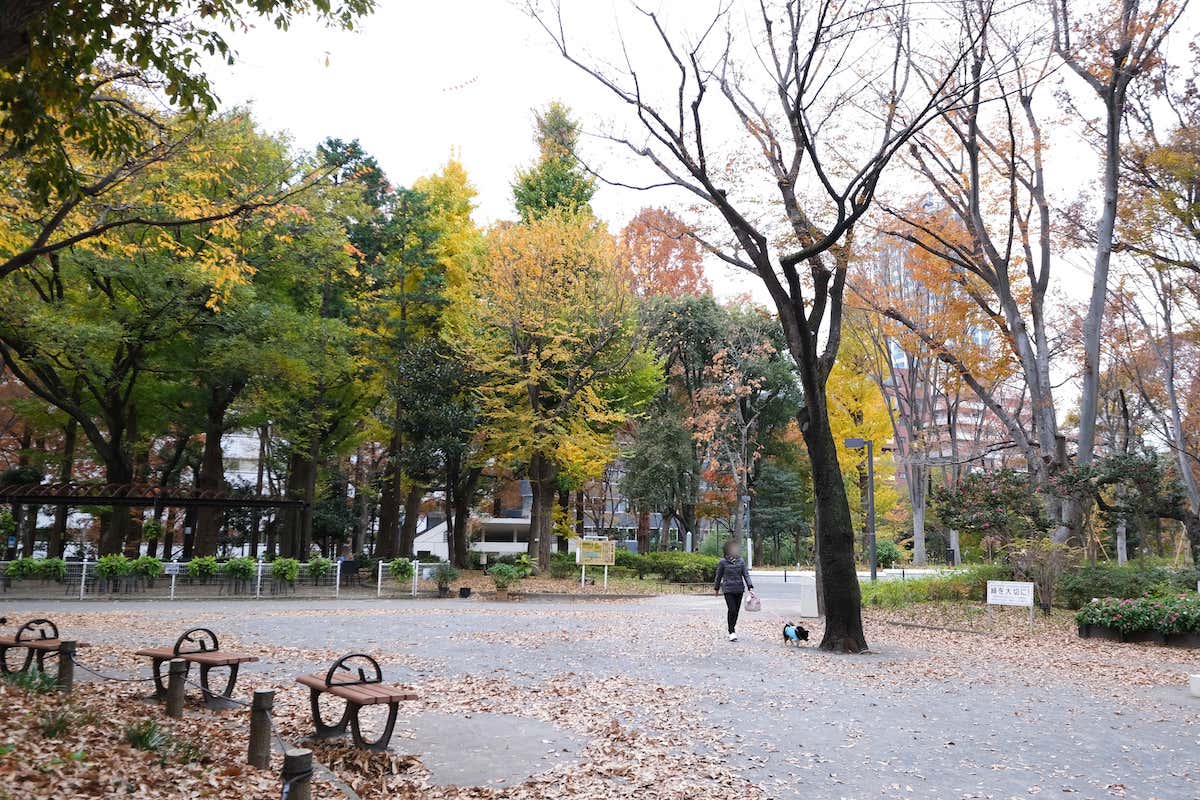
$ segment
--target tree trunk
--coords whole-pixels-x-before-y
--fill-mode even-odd
[[[205,440],[195,489],[202,492],[217,492],[224,487],[224,468],[222,442],[225,425],[225,416],[230,405],[240,392],[240,386],[216,386],[211,388],[204,426]],[[201,556],[216,555],[222,511],[214,506],[201,506],[197,510],[195,536],[195,552]]]
[[[130,518],[126,509],[117,506],[111,511],[101,515],[101,524],[102,528],[99,545],[99,555],[120,554],[122,551]],[[120,461],[116,461],[105,465],[106,482],[115,485],[128,485],[132,480],[132,467],[128,464]]]
[[[424,497],[425,487],[415,484],[410,486],[405,497],[403,523],[401,527],[398,555],[407,558],[413,555],[415,538],[420,512],[421,503]]]
[[[59,483],[70,484],[73,477],[74,459],[78,433],[78,422],[73,418],[69,418],[64,430],[63,445],[58,477]],[[56,506],[55,519],[51,530],[48,548],[48,556],[61,558],[65,551],[69,513],[69,507],[65,505]]]
[[[400,461],[402,438],[398,422],[402,410],[397,406],[395,413],[395,422],[384,460],[380,498],[379,527],[377,535],[376,549],[378,557],[391,560],[402,554],[400,527],[400,510],[403,493],[402,467]]]
[[[918,566],[925,566],[927,562],[925,523],[929,482],[928,467],[924,465],[915,465],[909,468],[909,495],[912,512],[913,556],[913,565]]]
[[[824,601],[825,631],[820,647],[824,650],[857,653],[867,649],[861,618],[861,596],[855,566],[853,528],[833,435],[825,409],[824,387],[820,386],[821,397],[812,397],[811,392],[806,393],[806,406],[809,412],[803,421],[802,431],[811,462],[816,522],[817,557],[820,582],[820,593]]]
[[[482,468],[473,467],[468,469],[465,480],[457,481],[454,496],[454,512],[453,516],[454,534],[454,553],[456,564],[461,567],[468,567],[470,546],[469,537],[469,522],[472,502],[482,473]]]
[[[530,470],[533,497],[528,552],[531,558],[535,558],[540,570],[548,570],[549,566],[553,533],[552,524],[553,510],[556,492],[554,466],[543,454],[538,453],[531,459]]]
[[[566,489],[558,491],[558,505],[564,525],[566,525],[569,518],[570,492]],[[554,548],[555,552],[563,553],[567,552],[568,548],[567,538],[558,536],[556,531],[553,539],[555,539]]]

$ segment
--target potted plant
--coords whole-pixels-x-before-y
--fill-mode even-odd
[[[11,579],[22,579],[35,576],[38,571],[38,565],[36,560],[32,558],[20,558],[9,562],[6,574]]]
[[[278,582],[290,587],[294,584],[298,577],[300,569],[300,563],[297,559],[291,558],[278,558],[271,563],[271,576]]]
[[[100,557],[96,564],[96,572],[99,577],[105,580],[111,590],[116,590],[117,582],[131,574],[133,562],[123,554],[109,554]]]
[[[436,567],[434,573],[434,578],[437,584],[439,597],[448,597],[450,593],[450,584],[459,578],[459,571],[447,562],[441,562]]]
[[[230,588],[232,592],[240,592],[245,591],[246,583],[255,576],[257,566],[255,560],[247,557],[229,559],[224,566],[224,572],[226,577],[232,584]]]
[[[329,559],[319,556],[315,556],[309,559],[307,567],[307,574],[312,580],[314,585],[318,584],[320,580],[332,570],[333,562]]]
[[[399,583],[411,581],[414,571],[411,561],[404,559],[396,559],[389,563],[389,569],[394,579]]]
[[[518,569],[511,564],[500,563],[491,568],[488,573],[494,584],[496,591],[496,599],[501,600],[508,600],[509,590],[520,578]]]
[[[132,571],[134,575],[138,576],[146,581],[147,586],[152,587],[154,586],[155,579],[163,573],[163,564],[161,560],[155,557],[146,555],[139,557],[132,562]]]
[[[60,558],[46,558],[37,562],[37,574],[44,581],[52,581],[61,582],[65,579],[66,573],[66,562]]]
[[[187,573],[190,578],[199,580],[200,584],[207,584],[210,579],[217,574],[219,570],[219,566],[215,557],[211,556],[204,556],[195,558],[188,562]]]

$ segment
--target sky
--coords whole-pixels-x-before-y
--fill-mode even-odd
[[[270,131],[288,131],[299,148],[310,149],[327,136],[358,140],[381,164],[393,182],[403,186],[438,169],[453,153],[462,161],[479,193],[476,220],[482,224],[514,217],[510,185],[517,170],[534,162],[533,111],[557,99],[574,108],[586,130],[595,130],[614,112],[609,98],[558,54],[543,31],[515,3],[504,0],[441,0],[433,4],[380,0],[376,13],[362,20],[358,31],[334,31],[306,19],[284,33],[265,23],[230,38],[240,56],[233,67],[217,61],[208,68],[223,106],[248,105],[261,125]],[[645,205],[671,204],[664,193],[642,192],[600,185],[593,203],[596,213],[616,230]],[[750,292],[766,299],[756,278],[714,263],[707,268],[717,294],[726,297]],[[578,26],[611,25],[615,4],[603,0],[566,4]]]

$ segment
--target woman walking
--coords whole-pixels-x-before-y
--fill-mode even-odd
[[[741,558],[738,542],[731,540],[724,545],[724,555],[717,568],[715,582],[715,594],[724,593],[727,609],[728,641],[737,641],[736,627],[744,593],[747,589],[753,591],[753,586],[746,562]]]

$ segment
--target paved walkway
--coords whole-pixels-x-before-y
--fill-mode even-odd
[[[769,612],[746,616],[740,643],[723,640],[724,605],[718,598],[679,596],[637,601],[530,601],[516,604],[458,601],[239,602],[6,604],[3,611],[13,621],[32,614],[69,617],[82,627],[131,620],[108,633],[87,629],[89,641],[124,646],[146,645],[149,633],[209,623],[241,646],[277,648],[275,657],[247,667],[252,671],[282,670],[288,674],[325,667],[324,652],[379,652],[387,677],[416,682],[473,678],[495,680],[531,690],[522,702],[480,695],[474,714],[453,709],[404,717],[395,749],[420,755],[434,782],[473,785],[519,782],[557,762],[578,758],[587,739],[566,713],[525,715],[520,703],[543,692],[571,693],[573,686],[600,687],[580,698],[579,713],[652,729],[675,747],[710,748],[710,738],[688,736],[689,725],[723,732],[722,762],[731,773],[752,779],[769,798],[1003,798],[1035,796],[1158,798],[1176,800],[1200,799],[1200,702],[1176,687],[1123,687],[1119,668],[1111,676],[1113,692],[1098,694],[1094,683],[1044,679],[999,660],[992,669],[946,680],[944,671],[928,671],[930,654],[890,636],[870,655],[847,657],[782,646],[778,638],[778,619]]]

